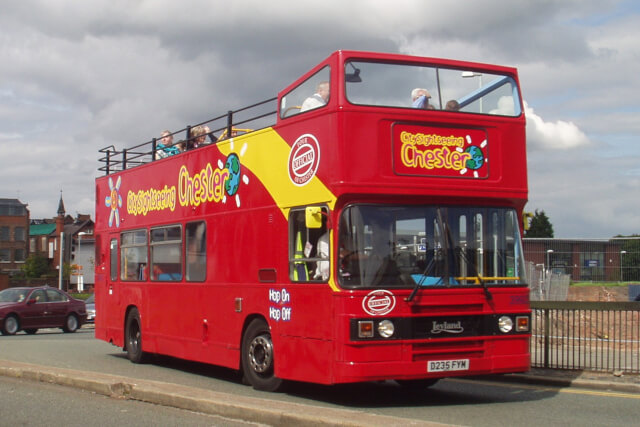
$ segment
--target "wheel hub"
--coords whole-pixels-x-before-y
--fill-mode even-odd
[[[273,349],[272,344],[268,336],[260,335],[252,340],[249,350],[249,358],[250,364],[253,370],[258,373],[264,373],[270,368],[273,357]]]

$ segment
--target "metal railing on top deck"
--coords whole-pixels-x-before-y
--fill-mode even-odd
[[[224,114],[195,125],[189,125],[171,134],[173,137],[185,131],[185,138],[173,144],[184,143],[185,151],[189,150],[187,142],[192,141],[196,136],[191,135],[191,129],[196,126],[209,126],[211,129],[208,136],[213,143],[226,139],[236,131],[240,130],[245,132],[258,130],[275,124],[275,117],[277,110],[273,104],[278,98],[274,97],[236,110],[231,110]],[[106,175],[151,162],[156,159],[157,144],[160,136],[136,145],[118,150],[112,144],[99,150],[104,155],[97,160],[104,164],[97,169]],[[218,137],[214,136],[219,133]]]

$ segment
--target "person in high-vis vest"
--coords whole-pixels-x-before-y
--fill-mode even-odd
[[[294,268],[293,275],[294,281],[309,281],[309,275],[306,263],[307,262],[301,261],[297,262],[294,262]],[[305,256],[303,250],[301,235],[300,230],[296,234],[295,250],[294,255],[294,259],[303,259]]]

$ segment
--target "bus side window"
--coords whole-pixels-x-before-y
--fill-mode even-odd
[[[327,210],[323,208],[323,220],[321,228],[307,228],[305,224],[305,213],[304,209],[292,210],[290,214],[289,258],[290,268],[290,277],[292,281],[297,282],[324,281],[328,280],[330,273],[330,264],[329,260],[330,256],[329,237],[326,221],[326,216]]]
[[[111,281],[117,280],[118,274],[117,270],[118,264],[118,243],[117,239],[112,239],[110,242],[110,277]]]
[[[121,246],[120,250],[121,262],[121,280],[136,281],[146,280],[147,252],[147,230],[135,230],[137,231],[123,232],[121,235]]]
[[[151,269],[151,279],[162,281],[178,281],[182,280],[182,230],[180,225],[174,225],[161,227],[151,229],[150,237]]]
[[[206,250],[206,222],[200,221],[186,224],[186,277],[187,281],[204,281],[206,278],[206,261],[207,257]]]

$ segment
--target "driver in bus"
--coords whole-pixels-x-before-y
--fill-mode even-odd
[[[330,265],[328,260],[329,256],[329,231],[327,231],[321,235],[317,242],[317,256],[323,259],[323,261],[317,261],[317,267],[313,278],[316,279],[326,280],[329,278],[330,270]]]

